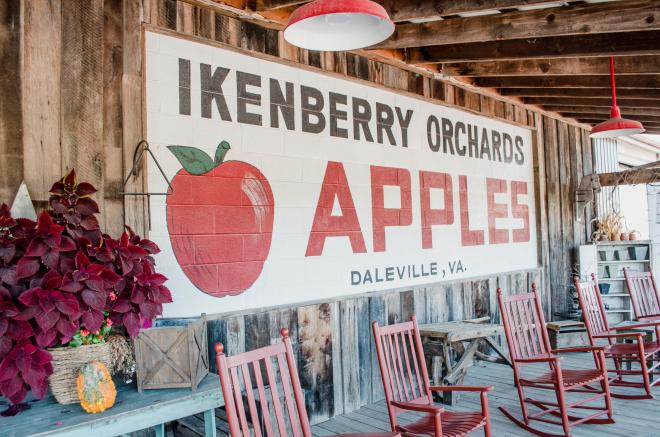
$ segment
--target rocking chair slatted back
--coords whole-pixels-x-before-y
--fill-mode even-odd
[[[223,352],[224,346],[220,343],[216,344],[218,370],[224,398],[230,432],[232,436],[274,437],[278,436],[311,437],[311,432],[291,344],[287,329],[282,329],[283,342],[256,350],[228,357]]]
[[[605,308],[601,298],[598,283],[595,274],[591,274],[591,281],[579,282],[576,277],[575,283],[581,308],[583,312],[583,317],[590,339],[594,336],[609,332],[610,329],[606,315]]]
[[[383,379],[385,392],[388,404],[392,401],[425,404],[432,404],[428,380],[428,376],[423,353],[422,344],[417,325],[417,318],[413,316],[412,321],[381,327],[376,322],[372,324],[381,373]]]
[[[532,283],[532,293],[509,296],[503,296],[501,290],[498,288],[498,298],[502,314],[502,319],[505,329],[505,333],[509,347],[512,361],[533,358],[549,354],[551,350],[549,339],[542,310],[537,295],[536,285]]]
[[[624,268],[624,274],[631,300],[635,317],[639,320],[657,319],[660,318],[660,297],[652,272],[634,272]]]

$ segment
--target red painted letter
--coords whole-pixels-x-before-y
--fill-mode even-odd
[[[498,229],[496,220],[499,218],[508,218],[508,204],[495,203],[495,193],[507,193],[507,185],[505,180],[493,178],[487,178],[486,182],[487,186],[488,219],[489,241],[490,244],[504,244],[509,243],[509,231],[506,229]]]
[[[385,167],[371,166],[371,175],[372,209],[373,239],[374,252],[382,252],[386,250],[385,231],[385,227],[390,226],[410,226],[412,221],[411,179],[409,171],[405,169]],[[384,186],[398,186],[400,190],[401,208],[384,208]]]
[[[348,237],[350,242],[353,253],[366,253],[366,247],[350,190],[342,163],[329,161],[326,170],[306,251],[306,256],[318,256],[322,254],[325,241],[327,237]],[[343,215],[333,216],[332,210],[336,198]]]
[[[461,228],[461,241],[463,246],[467,246],[484,245],[484,230],[471,230],[469,222],[468,197],[467,184],[467,177],[464,175],[459,175],[459,194],[460,206]]]
[[[511,201],[512,217],[523,220],[523,228],[515,229],[513,231],[513,242],[526,242],[530,241],[529,213],[529,209],[527,205],[518,203],[518,195],[527,194],[527,183],[520,181],[511,181]]]
[[[426,171],[419,171],[420,189],[421,216],[422,226],[422,249],[429,249],[433,247],[432,234],[432,225],[445,225],[454,223],[453,196],[452,179],[450,174]],[[438,189],[442,189],[444,193],[444,209],[431,209],[431,188]]]

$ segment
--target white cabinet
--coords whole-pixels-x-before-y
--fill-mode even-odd
[[[609,322],[612,325],[627,320],[632,320],[634,317],[628,292],[623,273],[624,267],[631,271],[648,271],[652,269],[653,263],[653,246],[650,240],[635,240],[635,241],[601,242],[580,246],[579,252],[580,272],[580,280],[587,280],[592,273],[596,273]],[[580,305],[576,302],[577,308]]]

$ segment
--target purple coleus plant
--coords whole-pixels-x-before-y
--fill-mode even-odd
[[[129,227],[117,240],[102,233],[96,216],[99,212],[98,205],[91,197],[97,190],[89,183],[78,183],[73,170],[52,186],[49,202],[51,209],[40,214],[37,221],[12,217],[7,205],[0,205],[0,394],[13,404],[4,414],[15,414],[25,407],[22,402],[29,391],[39,400],[47,391],[47,378],[52,372],[51,356],[46,348],[80,345],[82,336],[94,336],[94,342],[103,341],[112,328],[123,327],[131,337],[137,336],[142,326],[162,313],[162,305],[172,301],[171,293],[164,284],[167,278],[156,272],[153,255],[160,251],[156,244],[139,236]]]

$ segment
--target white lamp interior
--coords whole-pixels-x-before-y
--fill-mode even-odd
[[[290,44],[311,50],[328,51],[341,51],[367,47],[382,41],[390,36],[394,30],[394,23],[370,14],[358,13],[335,13],[307,18],[291,25],[284,31],[284,37]]]

